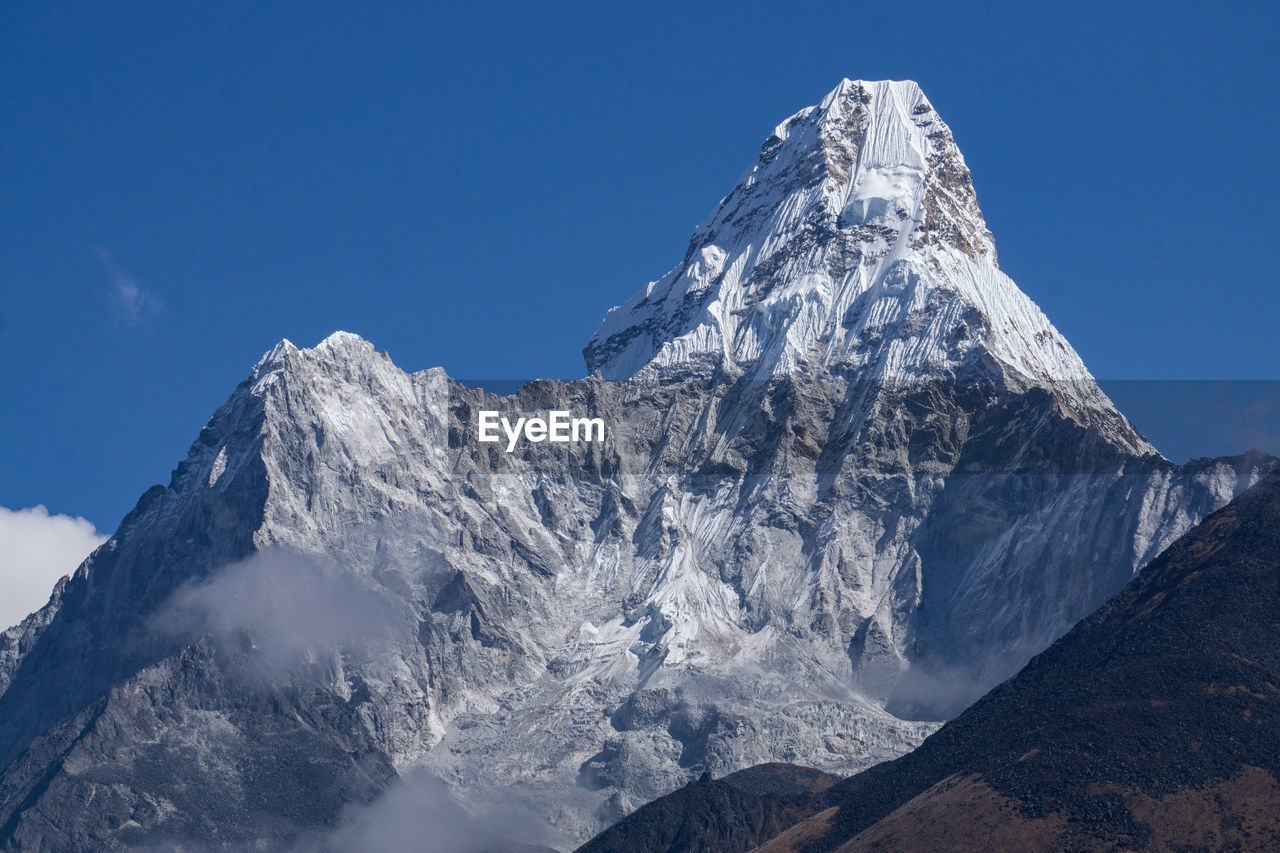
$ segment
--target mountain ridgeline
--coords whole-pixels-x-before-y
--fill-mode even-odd
[[[903,754],[1095,609],[1176,538],[1266,474],[1277,462],[1262,453],[1176,465],[1160,456],[1107,399],[1061,334],[999,268],[966,165],[946,126],[913,82],[846,82],[774,129],[751,168],[695,232],[681,264],[607,315],[585,349],[590,377],[570,382],[535,380],[507,397],[460,385],[438,368],[407,374],[358,336],[338,332],[310,350],[279,343],[211,418],[166,486],[156,486],[41,610],[0,637],[0,846],[80,848],[203,842],[322,845],[392,801],[410,776],[429,775],[487,830],[561,848],[578,844],[640,805],[701,777],[783,760],[846,775]],[[475,440],[479,411],[515,416],[555,409],[604,420],[605,442],[521,444],[514,452]]]

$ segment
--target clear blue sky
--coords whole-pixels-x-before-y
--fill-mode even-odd
[[[409,370],[441,365],[457,377],[581,376],[583,346],[603,312],[679,260],[693,228],[727,190],[780,118],[819,99],[843,77],[917,79],[953,131],[969,163],[1004,265],[1103,378],[1280,378],[1277,333],[1278,4],[1062,3],[659,3],[429,4],[67,3],[9,2],[0,16],[0,388],[0,506],[43,504],[111,530],[148,484],[164,482],[200,428],[260,355],[282,336],[308,346],[338,327],[363,334]]]

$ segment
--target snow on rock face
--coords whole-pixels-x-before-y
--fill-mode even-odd
[[[712,364],[763,376],[808,368],[851,368],[863,377],[910,378],[964,370],[978,350],[988,352],[1009,372],[1040,382],[1088,380],[1088,372],[1069,345],[1038,310],[997,267],[994,244],[982,218],[967,167],[948,130],[915,82],[869,82],[844,80],[815,107],[803,109],[778,126],[763,147],[759,158],[695,233],[683,263],[606,315],[584,351],[589,369],[614,379]],[[930,319],[921,329],[900,335],[923,314]]]

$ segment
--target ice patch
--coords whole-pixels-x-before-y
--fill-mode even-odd
[[[219,451],[211,467],[208,479],[208,483],[209,487],[213,488],[226,470],[226,449],[225,444]]]
[[[842,214],[842,220],[855,224],[884,223],[906,219],[913,215],[924,194],[924,176],[921,170],[904,165],[871,168],[860,172]]]

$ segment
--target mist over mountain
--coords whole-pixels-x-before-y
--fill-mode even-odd
[[[350,844],[352,827],[418,780],[478,824],[528,843],[564,848],[581,842],[641,804],[701,777],[781,760],[846,775],[903,754],[1099,606],[1180,535],[1265,475],[1277,462],[1263,453],[1171,464],[1116,409],[1051,323],[999,268],[967,168],[950,132],[914,82],[846,82],[775,128],[751,166],[695,233],[679,265],[607,314],[584,350],[590,377],[570,382],[535,380],[509,396],[460,385],[438,368],[408,374],[358,336],[337,332],[310,350],[283,341],[263,357],[204,428],[167,486],[156,486],[41,610],[0,636],[0,843],[8,849],[182,844]],[[557,410],[604,421],[603,442],[488,444],[477,439],[481,411],[524,418]]]

